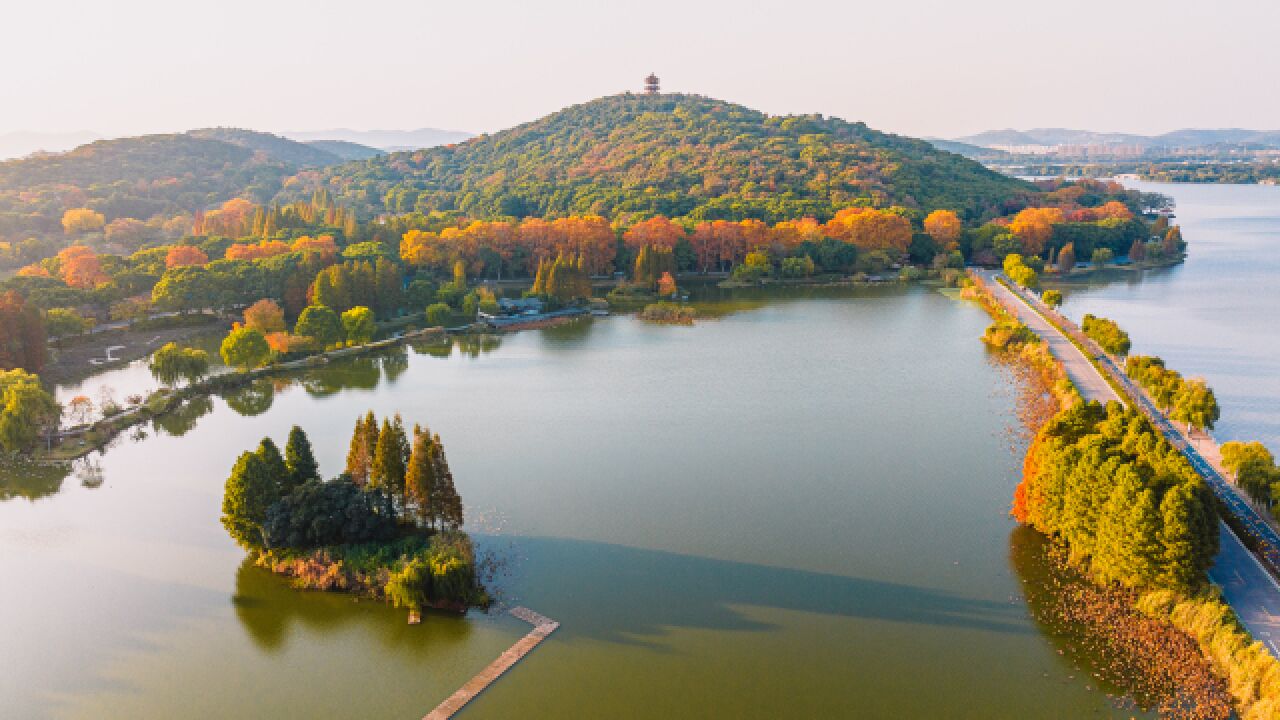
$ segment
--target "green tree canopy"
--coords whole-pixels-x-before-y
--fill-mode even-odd
[[[342,324],[337,314],[327,306],[321,305],[311,305],[302,311],[295,326],[295,334],[310,338],[317,348],[324,349],[342,342],[344,335]]]
[[[220,348],[220,353],[224,361],[229,365],[247,370],[262,365],[270,355],[270,349],[263,334],[252,328],[242,326],[232,330],[223,341]]]
[[[341,314],[341,322],[346,334],[347,342],[352,345],[362,345],[371,341],[376,331],[376,325],[374,314],[370,308],[362,306],[356,306]]]
[[[61,413],[61,409],[54,399],[41,385],[37,376],[20,369],[0,371],[0,449],[11,454],[30,450],[42,430],[55,424]]]

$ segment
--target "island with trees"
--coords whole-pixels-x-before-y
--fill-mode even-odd
[[[299,588],[348,592],[410,609],[412,619],[428,608],[463,613],[470,607],[487,605],[488,598],[477,577],[474,547],[463,529],[463,509],[439,436],[420,426],[407,429],[398,415],[380,421],[370,412],[356,421],[343,473],[323,481],[306,433],[295,425],[290,432],[283,454],[269,436],[237,458],[226,483],[222,506],[222,523],[231,537],[252,555],[255,564],[287,577]]]

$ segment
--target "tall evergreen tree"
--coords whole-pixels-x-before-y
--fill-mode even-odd
[[[1076,258],[1074,244],[1069,242],[1062,247],[1058,254],[1057,262],[1057,266],[1060,273],[1065,274],[1069,273],[1074,267],[1076,263]]]
[[[435,492],[432,498],[433,511],[442,528],[453,530],[460,528],[463,523],[463,507],[456,490],[451,472],[439,436],[435,435],[432,439],[431,450],[434,467]]]
[[[397,428],[390,420],[384,419],[375,447],[370,477],[370,486],[381,489],[393,498],[403,498],[406,469],[402,448],[404,444],[402,431],[397,432]]]
[[[285,493],[289,480],[289,473],[287,465],[278,447],[270,437],[264,437],[255,452],[262,460],[264,469],[276,489],[277,498]]]
[[[385,258],[378,258],[375,267],[376,282],[375,293],[375,310],[379,317],[386,319],[394,316],[404,304],[403,280],[399,265]]]
[[[428,433],[415,431],[413,447],[406,475],[406,493],[420,522],[430,527],[434,527],[438,514],[431,503],[436,493],[435,465],[433,461],[432,438]]]
[[[1130,553],[1131,563],[1128,574],[1128,584],[1141,587],[1151,586],[1156,582],[1163,562],[1163,549],[1160,542],[1161,518],[1154,491],[1149,487],[1139,492],[1138,501],[1129,509],[1129,521],[1131,549]]]
[[[376,417],[371,410],[362,418],[358,418],[352,436],[346,463],[346,473],[356,485],[363,487],[369,483],[374,449],[378,432]]]
[[[286,493],[309,480],[319,480],[319,471],[312,447],[306,434],[299,426],[294,425],[289,434],[285,451],[285,462],[288,469],[288,476]]]
[[[1130,510],[1137,504],[1141,491],[1140,480],[1130,467],[1125,466],[1115,479],[1113,490],[1099,517],[1096,545],[1093,556],[1092,569],[1103,580],[1124,582],[1130,577],[1135,564],[1133,557],[1133,548],[1130,542]]]
[[[1159,538],[1162,549],[1162,563],[1159,580],[1162,585],[1187,590],[1197,585],[1202,574],[1196,555],[1196,530],[1192,507],[1195,501],[1194,492],[1188,484],[1181,484],[1169,489],[1160,505],[1162,524]]]

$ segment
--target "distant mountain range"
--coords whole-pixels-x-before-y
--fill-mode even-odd
[[[23,157],[35,152],[65,152],[81,145],[100,139],[104,136],[91,131],[84,130],[62,133],[51,132],[19,131],[0,134],[0,160]]]
[[[1239,146],[1259,148],[1280,148],[1280,131],[1262,131],[1236,128],[1214,129],[1183,129],[1159,135],[1146,135],[1092,131],[1061,128],[1038,128],[1022,131],[1010,129],[988,131],[955,139],[959,142],[989,148],[1002,148],[1022,146],[1051,146],[1125,145],[1146,148],[1200,148],[1218,146]]]
[[[393,152],[440,146],[464,141],[475,136],[468,132],[430,128],[422,128],[414,130],[377,130],[363,131],[341,128],[337,129],[313,131],[287,131],[280,134],[284,136],[302,142],[329,141],[342,141]]]
[[[474,137],[471,133],[430,128],[421,128],[414,130],[382,130],[362,131],[343,129],[278,133],[283,137],[311,146],[345,161],[365,159],[384,152],[414,150],[459,142]],[[92,142],[110,138],[106,134],[85,130],[68,132],[18,131],[0,134],[0,161],[24,157],[38,152],[63,153]],[[332,159],[323,160],[316,154],[308,164],[328,164]],[[208,130],[197,130],[192,133],[208,133]]]

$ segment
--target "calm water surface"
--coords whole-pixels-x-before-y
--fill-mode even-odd
[[[1089,312],[1115,319],[1131,336],[1134,354],[1156,354],[1185,375],[1204,377],[1214,389],[1223,410],[1215,434],[1221,440],[1260,440],[1280,454],[1280,186],[1131,183],[1135,187],[1172,196],[1176,201],[1176,218],[1190,247],[1187,262],[1172,268],[1136,273],[1117,271],[1087,283],[1066,284],[1064,311],[1076,318]]]
[[[499,564],[498,594],[562,621],[562,629],[463,713],[472,718],[655,717],[950,717],[995,718],[1121,716],[1088,675],[1071,666],[1027,612],[1016,570],[1027,555],[1006,513],[1021,459],[1009,450],[1014,396],[977,339],[988,320],[978,309],[919,286],[767,298],[706,308],[729,313],[691,328],[654,327],[623,316],[514,336],[449,354],[422,347],[342,364],[210,402],[120,443],[71,475],[10,471],[0,484],[0,716],[22,718],[317,717],[419,718],[528,629],[505,615],[435,616],[413,628],[397,610],[339,595],[294,592],[278,579],[247,566],[217,521],[223,482],[236,454],[298,422],[309,432],[325,474],[339,472],[353,420],[367,408],[426,423],[444,439],[472,530]]]

